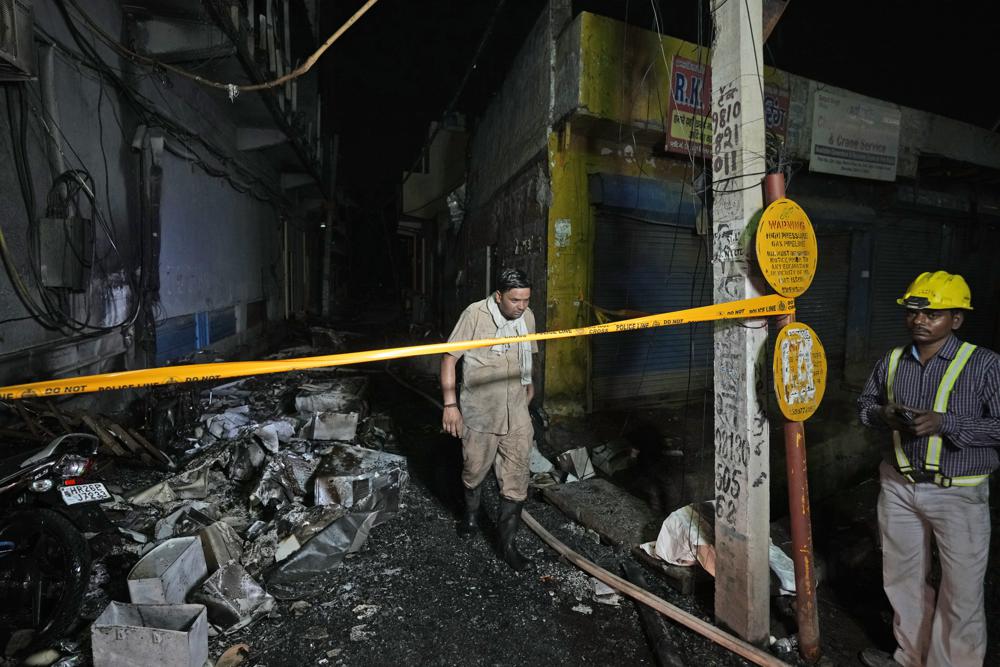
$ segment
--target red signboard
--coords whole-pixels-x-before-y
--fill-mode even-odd
[[[701,156],[710,152],[713,132],[713,124],[711,118],[711,67],[706,63],[701,63],[679,56],[674,56],[672,70],[666,138],[666,151]],[[764,84],[764,113],[767,133],[782,143],[786,134],[789,103],[788,91],[770,84]]]

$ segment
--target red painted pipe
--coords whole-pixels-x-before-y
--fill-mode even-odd
[[[791,533],[796,586],[796,614],[799,632],[799,647],[801,656],[809,663],[815,663],[820,657],[820,636],[814,576],[814,559],[811,526],[811,514],[808,488],[807,457],[805,446],[805,432],[803,423],[785,420],[784,427],[787,477]],[[783,174],[767,174],[764,181],[765,203],[769,203],[785,197],[785,183]],[[795,321],[794,315],[779,316],[779,325],[784,326]]]

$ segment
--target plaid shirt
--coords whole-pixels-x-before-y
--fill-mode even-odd
[[[977,346],[955,384],[942,420],[941,435],[944,442],[941,457],[941,474],[950,477],[990,474],[1000,466],[1000,457],[996,448],[1000,446],[1000,354]],[[893,389],[897,403],[913,409],[930,410],[943,375],[962,342],[952,335],[933,358],[923,365],[917,360],[913,345],[908,345],[899,361]],[[868,427],[889,431],[878,412],[887,402],[886,382],[889,354],[877,363],[858,400],[860,420]],[[904,453],[915,468],[922,469],[926,457],[928,437],[910,437],[901,432]]]

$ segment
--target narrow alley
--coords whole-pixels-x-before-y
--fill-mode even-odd
[[[789,0],[466,0],[0,0],[0,578],[0,667],[276,667],[304,665],[555,665],[971,667],[1000,664],[1000,517],[995,474],[1000,456],[1000,125],[979,73],[1000,58],[993,7],[847,1],[828,6]]]

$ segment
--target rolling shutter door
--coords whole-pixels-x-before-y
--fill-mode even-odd
[[[711,304],[712,284],[703,238],[696,235],[694,230],[641,221],[598,211],[594,252],[593,299],[596,306],[612,310],[629,309],[652,314]],[[596,410],[637,403],[652,404],[702,391],[711,380],[713,345],[712,324],[688,325],[592,337],[592,371],[591,384],[592,406]]]
[[[997,317],[1000,304],[1000,264],[997,260],[997,250],[1000,246],[1000,225],[986,222],[975,223],[965,222],[952,226],[948,261],[942,268],[950,272],[962,274],[969,285],[972,295],[973,312],[967,314],[966,319],[958,333],[959,337],[972,343],[996,349]]]
[[[913,279],[923,271],[932,271],[941,268],[942,224],[938,222],[903,220],[888,220],[875,227],[873,262],[871,273],[871,290],[872,296],[868,348],[869,363],[873,364],[891,348],[907,342],[909,338],[905,325],[903,311],[896,303]]]
[[[828,363],[828,383],[842,380],[846,345],[846,339],[848,299],[848,284],[850,272],[851,244],[851,235],[847,233],[826,234],[821,232],[816,235],[819,253],[816,276],[804,295],[796,300],[796,319],[808,325],[816,331],[824,347]]]

